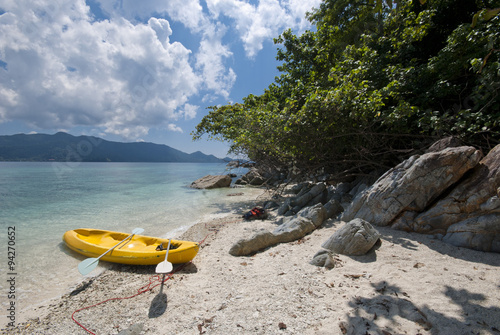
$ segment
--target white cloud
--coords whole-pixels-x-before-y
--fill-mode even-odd
[[[50,6],[50,2],[27,3],[21,1],[12,4],[0,18],[0,58],[7,64],[5,69],[0,67],[0,99],[1,121],[20,119],[37,128],[70,128],[76,125],[96,125],[105,128],[109,132],[131,138],[146,134],[149,127],[159,125],[177,117],[176,110],[184,105],[199,90],[201,82],[189,62],[190,51],[178,42],[170,43],[169,38],[172,32],[167,20],[152,18],[145,24],[141,23],[133,24],[127,20],[118,18],[107,21],[93,21],[88,14],[88,9],[82,1],[66,8]]]
[[[198,52],[196,56],[196,66],[200,71],[206,89],[211,90],[227,99],[231,89],[236,79],[236,75],[231,67],[227,69],[224,63],[224,59],[232,56],[233,55],[228,46],[223,45],[221,41],[226,29],[221,25],[213,27],[205,32],[202,40],[201,40]]]
[[[132,22],[136,20],[140,20],[147,21],[154,13],[161,14],[168,14],[171,19],[181,23],[193,31],[200,31],[208,23],[199,0],[150,0],[146,1],[128,0],[97,0],[104,11],[111,16],[116,16],[123,17]]]
[[[202,97],[205,101],[221,97],[229,99],[237,74],[228,64],[236,61],[234,40],[224,38],[235,33],[250,58],[255,56],[265,43],[288,27],[303,29],[308,26],[303,17],[305,11],[318,4],[320,0],[261,0],[254,4],[239,0],[151,0],[147,1],[125,0],[97,0],[109,19],[96,18],[84,0],[19,0],[2,2],[0,21],[0,123],[17,119],[36,129],[71,129],[77,126],[87,126],[95,130],[116,134],[132,139],[146,135],[151,127],[161,127],[177,132],[182,132],[181,127],[173,123],[196,118],[198,107],[191,102]],[[173,22],[184,24],[191,35],[189,41],[182,40],[171,27]]]
[[[309,27],[309,23],[305,18],[305,12],[309,11],[314,7],[318,7],[322,0],[290,0],[286,1],[272,0],[259,0],[257,5],[253,5],[243,0],[207,0],[207,5],[210,11],[215,17],[224,16],[228,17],[232,19],[242,41],[246,52],[249,57],[254,57],[263,47],[263,43],[276,37],[287,28],[292,28],[301,31]]]
[[[194,119],[195,118],[197,114],[197,110],[199,109],[199,106],[192,105],[188,103],[184,106],[184,111],[183,113],[186,120]]]
[[[176,132],[183,133],[183,130],[181,128],[174,124],[169,124],[168,126],[168,130],[171,131]]]

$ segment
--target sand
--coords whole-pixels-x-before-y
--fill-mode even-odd
[[[191,264],[174,267],[174,273],[161,284],[162,277],[155,274],[155,266],[141,267],[117,265],[93,278],[87,280],[76,290],[69,288],[67,294],[31,311],[39,317],[1,332],[8,334],[89,334],[83,327],[96,334],[395,334],[500,334],[500,255],[454,247],[425,235],[413,234],[377,227],[382,236],[380,246],[365,256],[336,256],[336,267],[330,270],[310,265],[309,262],[326,239],[344,223],[329,220],[321,227],[301,240],[271,247],[250,257],[233,257],[227,252],[234,242],[260,229],[272,230],[277,226],[272,218],[262,221],[242,221],[241,212],[228,210],[227,215],[196,224],[183,234],[182,239],[201,242],[201,249]],[[249,208],[256,204],[253,198],[247,199]]]

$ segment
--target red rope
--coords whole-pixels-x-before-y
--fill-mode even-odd
[[[110,301],[119,300],[124,300],[133,298],[151,290],[172,278],[172,276],[174,273],[179,271],[192,262],[184,264],[176,269],[171,273],[167,275],[164,280],[160,279],[160,275],[154,275],[149,277],[149,283],[138,289],[138,291],[136,294],[126,297],[119,297],[111,298],[89,306],[81,308],[73,312],[71,317],[74,322],[90,334],[97,335],[88,329],[75,319],[75,314],[81,311],[101,305]],[[156,285],[152,286],[152,284],[158,281]]]

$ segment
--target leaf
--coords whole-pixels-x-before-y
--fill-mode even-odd
[[[494,17],[498,14],[500,13],[500,8],[497,8],[493,9],[487,10],[485,14],[484,13],[484,18],[487,22],[488,21]]]
[[[480,12],[477,12],[473,17],[472,23],[471,27],[474,28],[477,24]]]
[[[471,27],[473,28],[476,26],[479,19],[482,14],[482,17],[481,17],[484,21],[488,21],[500,13],[500,6],[499,8],[489,9],[485,9],[478,12],[473,16],[472,24]]]

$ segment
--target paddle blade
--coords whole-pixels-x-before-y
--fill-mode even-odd
[[[168,273],[172,271],[173,269],[173,264],[165,260],[157,265],[156,269],[156,273]]]
[[[79,262],[78,268],[79,272],[83,275],[85,275],[89,273],[94,269],[97,267],[99,260],[98,258],[88,258],[86,259],[80,263]]]
[[[140,234],[145,231],[144,230],[143,228],[135,228],[132,232],[132,234],[136,235],[138,234]]]

